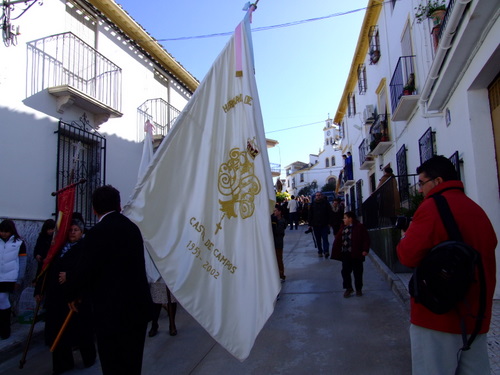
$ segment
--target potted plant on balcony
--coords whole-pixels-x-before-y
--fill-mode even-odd
[[[414,73],[411,73],[406,84],[403,88],[403,95],[412,95],[415,90],[416,90],[415,85],[415,77]]]
[[[433,20],[434,25],[439,25],[442,21],[446,12],[446,6],[444,0],[427,0],[422,3],[417,7],[415,7],[416,12],[415,16],[417,23],[421,23],[424,20],[430,18]]]
[[[415,90],[415,89],[414,85],[413,85],[408,84],[403,87],[403,95],[412,95],[412,94]]]

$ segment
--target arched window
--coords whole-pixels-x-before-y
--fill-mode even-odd
[[[328,178],[326,182],[328,183],[326,184],[330,184],[334,186],[333,187],[334,191],[336,188],[336,181],[337,181],[335,177],[333,176],[332,176]]]
[[[328,168],[329,166],[329,160],[327,157],[325,160],[325,167]]]
[[[336,165],[335,156],[332,156],[331,159],[331,165],[334,166]]]

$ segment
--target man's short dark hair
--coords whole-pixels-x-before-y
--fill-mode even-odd
[[[92,196],[92,204],[94,209],[98,215],[102,215],[108,212],[115,211],[120,211],[121,209],[120,193],[117,189],[110,185],[106,185],[97,188],[94,192]]]
[[[354,219],[352,220],[357,220],[356,214],[352,211],[348,211],[343,214],[349,218]]]
[[[386,167],[384,170],[385,174],[386,173],[392,174],[393,173],[393,169],[390,167]]]
[[[417,174],[425,173],[429,178],[434,179],[441,177],[443,181],[458,180],[457,173],[455,167],[451,161],[447,158],[441,155],[437,155],[429,159],[416,169]]]

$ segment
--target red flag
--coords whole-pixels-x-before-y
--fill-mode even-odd
[[[52,260],[58,253],[60,251],[67,240],[69,228],[71,223],[74,206],[76,185],[79,183],[75,183],[67,186],[57,192],[57,198],[58,214],[56,224],[56,230],[50,247],[47,255],[44,260],[42,270],[39,276],[42,275],[50,264]]]

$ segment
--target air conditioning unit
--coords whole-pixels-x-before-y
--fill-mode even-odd
[[[371,124],[375,121],[374,110],[374,106],[372,105],[367,105],[363,111],[363,120],[365,124]]]

